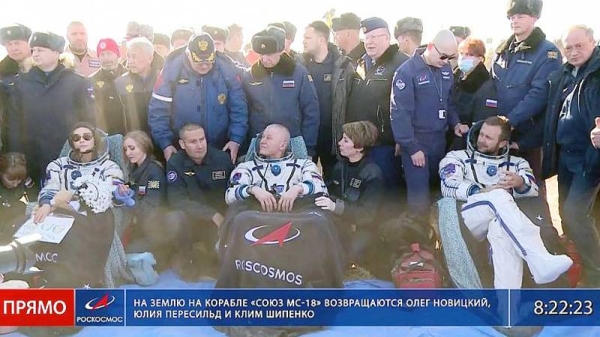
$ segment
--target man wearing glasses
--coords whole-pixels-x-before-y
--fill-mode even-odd
[[[395,156],[395,143],[390,122],[390,97],[393,75],[396,69],[410,57],[400,52],[397,44],[390,45],[391,34],[387,23],[382,18],[372,17],[361,21],[366,53],[359,59],[355,77],[352,84],[347,106],[347,113],[345,123],[367,120],[372,122],[378,129],[379,135],[377,144],[370,149],[370,157],[382,170],[387,189],[390,212],[395,212],[400,198],[401,174],[401,164],[399,158]],[[398,214],[385,214],[384,217],[393,216]],[[385,209],[382,213],[386,213]]]
[[[550,73],[560,68],[562,58],[558,49],[554,44],[547,40],[545,35],[540,28],[535,27],[535,23],[540,17],[543,4],[541,0],[510,0],[508,4],[507,16],[513,33],[502,45],[497,48],[492,67],[492,76],[497,92],[498,101],[497,106],[499,114],[507,116],[513,130],[510,147],[530,163],[536,179],[543,189],[541,177],[541,148],[543,141],[543,122],[548,95],[549,86],[547,80]]]
[[[587,26],[579,25],[570,28],[563,36],[562,40],[565,50],[567,61],[560,69],[552,73],[549,78],[549,88],[548,105],[544,122],[543,177],[548,178],[558,175],[559,206],[563,227],[575,243],[581,256],[585,274],[587,279],[582,285],[592,288],[600,288],[600,240],[592,209],[597,196],[600,183],[600,122],[598,110],[600,85],[599,79],[600,69],[600,48],[595,46],[594,31]]]
[[[189,122],[203,126],[208,144],[224,151],[230,151],[231,161],[235,162],[239,148],[246,136],[248,119],[247,105],[240,78],[232,61],[226,55],[217,53],[213,39],[208,33],[200,33],[191,37],[186,48],[181,48],[172,52],[167,61],[150,100],[148,120],[154,141],[160,147],[167,161],[177,150],[175,146],[177,141],[176,132]]]
[[[408,204],[410,211],[408,215],[415,219],[426,219],[431,205],[430,190],[430,183],[436,179],[440,160],[444,157],[446,145],[445,135],[448,128],[453,129],[455,134],[460,137],[468,132],[468,127],[459,123],[458,114],[449,96],[451,86],[453,82],[453,75],[449,61],[457,57],[457,42],[451,31],[442,29],[426,47],[417,49],[413,57],[399,68],[394,75],[391,99],[391,121],[396,143],[400,145],[402,161],[406,180]]]

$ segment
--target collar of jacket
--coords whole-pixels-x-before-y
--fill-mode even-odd
[[[589,60],[586,62],[583,75],[584,78],[590,74],[596,72],[600,69],[600,47],[596,46]],[[571,73],[574,68],[574,66],[566,62],[563,67],[563,73]]]
[[[468,93],[475,93],[481,86],[484,83],[491,78],[491,77],[485,66],[483,62],[480,62],[473,70],[473,71],[466,76],[466,78],[462,79],[462,72],[457,68],[454,73],[456,83],[459,88]]]
[[[130,174],[130,179],[132,182],[139,183],[139,179],[140,179],[142,175],[148,168],[153,159],[151,155],[147,155],[146,159],[144,161],[141,165],[137,166],[134,167]]]
[[[90,79],[95,80],[111,79],[113,80],[119,77],[125,73],[127,72],[127,70],[123,65],[119,63],[116,69],[111,71],[101,68],[99,69],[91,75],[90,74]]]
[[[20,71],[18,62],[14,60],[8,56],[7,56],[1,61],[0,62],[0,76],[15,75],[17,75]]]
[[[366,51],[363,40],[362,42],[361,40],[358,45],[352,50],[346,55],[351,59],[351,60],[355,62],[363,56],[366,52]]]
[[[331,43],[328,43],[328,53],[327,57],[331,56],[335,66],[337,68],[345,62],[349,62],[351,59],[343,55],[335,44]],[[299,58],[305,66],[313,59],[312,55],[306,53],[302,53]]]
[[[50,86],[56,82],[60,79],[63,73],[70,72],[74,72],[72,68],[67,68],[60,62],[57,67],[52,71],[48,75],[39,68],[34,66],[29,72],[30,76],[35,80],[43,83]]]
[[[86,50],[84,54],[83,53],[84,57],[87,56],[88,56],[91,58],[97,58],[96,53],[92,50],[90,48],[86,48]],[[66,49],[65,47],[65,52],[71,53],[76,58],[78,57],[77,54],[76,54],[71,50],[70,45],[67,45]]]
[[[399,48],[397,44],[392,44],[394,45],[390,45],[382,55],[382,56],[377,59],[375,64],[373,67],[373,69],[380,65],[388,62],[393,60],[395,56],[399,53]]]
[[[184,149],[180,151],[183,153],[183,167],[187,170],[192,169],[195,167],[200,167],[204,166],[209,165],[212,163],[212,156],[211,154],[213,150],[211,146],[207,146],[207,151],[205,155],[205,156],[200,164],[195,163],[187,154]]]
[[[272,72],[275,74],[280,74],[286,76],[292,76],[295,70],[296,64],[294,60],[286,53],[282,53],[280,61],[272,68],[268,69],[264,67],[260,59],[251,67],[250,71],[252,76],[256,78],[261,78],[267,76]]]
[[[546,35],[539,27],[535,27],[530,36],[520,43],[520,44],[515,50],[515,52],[530,50],[535,50],[540,43],[546,39]],[[508,50],[510,46],[515,39],[514,33],[509,39],[502,44],[496,49],[496,53],[500,54]]]

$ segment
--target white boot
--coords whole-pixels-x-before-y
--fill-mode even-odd
[[[496,190],[498,193],[491,192],[492,203],[495,206],[498,217],[496,222],[509,237],[514,248],[521,258],[526,261],[533,276],[534,280],[537,284],[546,284],[554,281],[569,269],[573,262],[567,255],[554,255],[549,253],[546,249],[541,238],[539,227],[535,226],[524,213],[522,213],[512,198],[512,196],[503,190]]]

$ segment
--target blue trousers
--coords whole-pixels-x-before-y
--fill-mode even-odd
[[[585,152],[575,152],[561,151],[559,156],[558,171],[559,210],[565,232],[575,243],[579,252],[588,282],[588,286],[600,287],[600,240],[598,232],[595,226],[595,219],[590,215],[600,186],[600,177],[591,177],[584,175]]]
[[[430,190],[433,182],[439,181],[439,164],[445,154],[446,141],[444,132],[436,132],[438,133],[415,134],[415,136],[424,149],[425,159],[425,165],[422,167],[417,167],[413,165],[411,155],[403,150],[402,155],[402,160],[407,188],[407,201],[410,211],[424,216],[428,214],[431,204],[431,194]]]

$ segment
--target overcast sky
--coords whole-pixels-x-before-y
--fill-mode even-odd
[[[200,27],[205,24],[227,25],[235,21],[245,27],[245,40],[249,40],[252,34],[260,30],[269,22],[289,20],[299,28],[294,47],[301,51],[302,32],[307,23],[320,18],[331,8],[335,8],[337,15],[351,10],[362,17],[379,16],[387,21],[392,29],[397,20],[406,16],[422,17],[425,26],[424,39],[429,39],[440,29],[455,25],[466,25],[471,27],[474,36],[485,39],[494,38],[494,43],[510,34],[509,25],[505,15],[506,0],[498,0],[318,0],[284,1],[262,0],[255,1],[227,0],[214,1],[196,0],[141,1],[137,0],[66,0],[60,1],[29,0],[25,1],[3,1],[0,13],[0,27],[13,22],[19,22],[28,25],[34,30],[48,30],[65,35],[67,23],[74,20],[82,21],[88,28],[90,46],[94,49],[99,38],[109,37],[119,40],[124,36],[127,21],[151,24],[157,32],[169,34],[175,29],[185,26]],[[538,24],[550,38],[556,38],[569,26],[576,23],[582,23],[594,26],[597,21],[597,12],[591,8],[593,2],[589,0],[546,0],[541,18]]]

